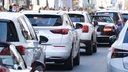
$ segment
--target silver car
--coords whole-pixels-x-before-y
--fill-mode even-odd
[[[28,66],[31,66],[31,63],[34,61],[39,60],[43,62],[44,62],[45,54],[44,50],[42,45],[39,44],[37,37],[29,21],[26,16],[20,13],[15,13],[1,12],[0,15],[0,41],[9,42],[15,45],[16,47],[24,58],[26,63],[27,63]]]

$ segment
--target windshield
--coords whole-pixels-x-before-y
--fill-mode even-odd
[[[92,21],[104,22],[113,23],[113,19],[112,21],[111,17],[107,16],[93,16],[92,19]]]
[[[19,41],[17,33],[13,22],[11,21],[6,21],[0,20],[0,41],[5,41],[6,43],[6,41],[10,42],[14,42]]]
[[[33,26],[61,26],[63,22],[61,18],[61,16],[53,15],[26,15],[30,21]]]
[[[75,14],[68,14],[71,19],[72,22],[85,22],[84,17],[83,15]]]

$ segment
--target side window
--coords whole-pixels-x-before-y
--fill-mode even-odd
[[[33,39],[38,39],[36,34],[32,26],[32,25],[27,17],[24,17],[24,19],[27,24],[30,31],[32,35]]]
[[[85,18],[86,22],[90,22],[89,19],[88,15],[86,13]]]
[[[72,21],[71,20],[69,16],[70,15],[67,15],[69,22],[73,28],[75,28]]]
[[[16,42],[19,41],[18,35],[15,27],[13,22],[11,21],[7,23],[7,41],[12,42],[12,41]]]
[[[67,24],[71,26],[71,24],[66,14],[64,14],[64,20],[65,20]]]
[[[20,26],[20,28],[24,37],[26,38],[24,39],[30,40],[34,39],[33,38],[29,29],[28,28],[28,27],[23,18],[24,17],[22,17],[18,18],[18,19]]]

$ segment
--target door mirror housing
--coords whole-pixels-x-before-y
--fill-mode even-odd
[[[97,24],[98,26],[98,22],[96,21],[92,22],[94,23],[94,28]]]
[[[40,44],[48,42],[48,38],[44,36],[40,36],[39,39],[40,37],[39,44]]]
[[[117,37],[116,35],[113,35],[109,37],[110,42],[113,43],[116,41]]]
[[[75,27],[76,29],[80,29],[84,26],[82,24],[78,23],[77,22]]]

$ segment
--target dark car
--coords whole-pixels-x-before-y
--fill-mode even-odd
[[[112,43],[110,39],[111,36],[116,36],[117,38],[119,31],[113,20],[110,16],[104,15],[96,15],[91,17],[92,21],[93,22],[94,22],[96,30],[97,30],[97,44],[110,44],[111,46]]]
[[[119,11],[113,10],[101,10],[103,11],[99,11],[95,14],[98,15],[106,15],[111,16],[114,22],[117,26],[119,30],[120,31],[121,31],[124,25],[123,24],[122,16],[121,15]]]

